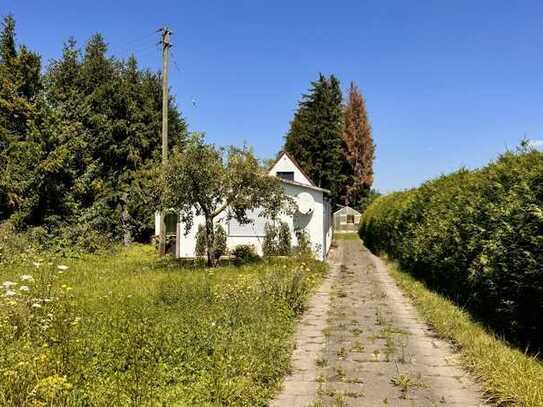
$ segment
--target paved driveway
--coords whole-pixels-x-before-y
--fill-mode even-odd
[[[286,378],[283,390],[270,405],[274,406],[478,406],[482,406],[480,389],[466,373],[460,368],[450,345],[436,337],[422,321],[409,301],[395,284],[381,261],[370,253],[359,240],[340,240],[330,257],[331,273],[311,301],[309,309],[300,323],[296,338],[296,348],[293,355],[293,373]]]

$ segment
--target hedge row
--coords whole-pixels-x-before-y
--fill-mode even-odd
[[[373,251],[386,253],[398,261],[403,269],[413,274],[467,308],[509,340],[527,347],[532,351],[543,350],[543,153],[536,151],[507,152],[496,161],[481,169],[473,171],[463,170],[430,181],[415,189],[386,195],[376,200],[365,212],[361,221],[360,234],[366,245]]]

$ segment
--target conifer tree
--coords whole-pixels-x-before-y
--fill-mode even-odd
[[[316,184],[331,191],[333,204],[343,202],[345,183],[348,179],[349,168],[344,159],[343,151],[344,147],[342,136],[342,96],[338,79],[333,74],[328,78],[321,74],[318,80],[311,83],[311,88],[308,94],[303,95],[285,140],[285,150],[293,156]]]
[[[370,124],[366,110],[364,98],[355,83],[351,81],[347,103],[344,109],[344,127],[343,136],[346,146],[347,157],[352,169],[352,180],[348,182],[347,199],[347,204],[360,208],[364,199],[369,195],[373,181],[373,164],[375,151]]]

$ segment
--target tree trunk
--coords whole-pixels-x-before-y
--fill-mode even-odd
[[[214,249],[214,231],[213,218],[206,216],[206,235],[207,253],[208,261],[207,263],[208,267],[215,267],[216,263]]]

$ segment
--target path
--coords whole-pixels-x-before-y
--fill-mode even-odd
[[[283,390],[270,405],[276,407],[315,406],[483,406],[479,389],[473,382],[458,366],[450,345],[436,337],[421,320],[414,308],[389,276],[383,263],[366,249],[359,240],[339,240],[337,248],[329,260],[332,271],[311,302],[310,307],[300,324],[296,337],[296,349],[293,356],[293,373],[286,378]]]

